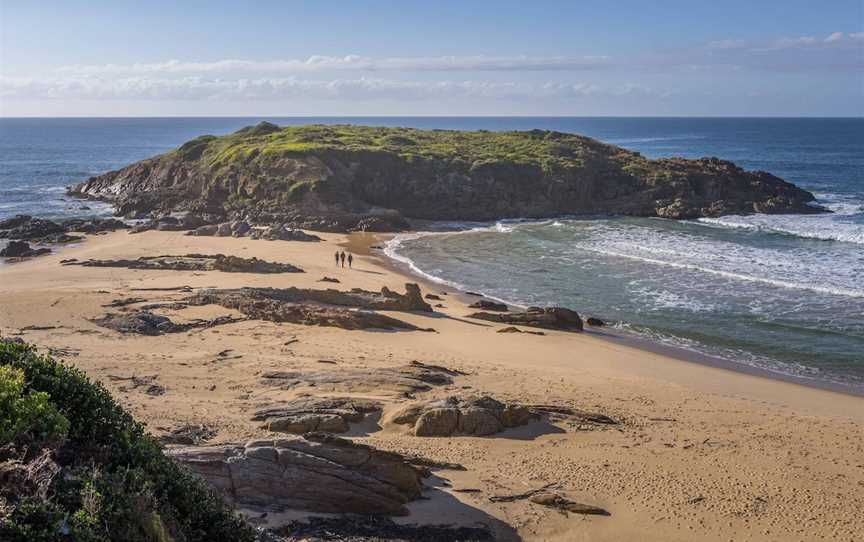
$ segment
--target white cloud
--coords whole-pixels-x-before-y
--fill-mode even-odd
[[[481,81],[406,81],[363,77],[351,79],[314,80],[293,78],[257,78],[227,79],[196,77],[177,78],[128,77],[122,78],[89,77],[29,78],[0,77],[0,96],[11,99],[91,99],[96,100],[119,99],[148,100],[210,100],[225,101],[248,100],[280,100],[292,98],[301,98],[317,100],[340,99],[368,100],[392,98],[410,100],[476,98],[502,99],[575,98],[602,93],[619,94],[619,89],[604,89],[588,83],[536,83]]]
[[[354,55],[336,56],[325,56],[315,55],[302,60],[295,59],[264,61],[229,59],[207,62],[198,62],[174,60],[152,63],[87,65],[72,65],[58,68],[57,72],[61,74],[130,76],[159,74],[163,75],[264,74],[284,74],[326,71],[496,71],[558,71],[590,69],[608,64],[609,56],[488,56],[484,55],[423,57],[391,57],[377,58]]]

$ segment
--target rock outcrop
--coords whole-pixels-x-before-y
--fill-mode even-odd
[[[453,377],[463,374],[440,366],[421,363],[416,361],[404,366],[376,368],[342,368],[331,371],[272,371],[263,373],[260,378],[263,384],[289,390],[312,387],[318,392],[361,393],[387,393],[399,396],[409,396],[415,393],[429,391],[436,386],[445,386],[453,383]]]
[[[519,132],[460,131],[313,125],[280,128],[267,122],[221,137],[201,136],[169,152],[90,179],[70,189],[70,195],[113,202],[119,215],[158,214],[184,210],[217,219],[325,231],[394,231],[407,228],[406,218],[441,220],[489,220],[514,217],[542,218],[580,213],[600,213],[677,218],[755,213],[808,213],[825,211],[807,204],[815,199],[813,195],[766,172],[748,172],[730,162],[712,158],[693,160],[674,158],[649,160],[637,153],[578,135],[538,130]]]
[[[29,243],[25,241],[13,241],[15,240],[9,242],[7,246],[0,251],[0,257],[9,258],[19,258],[32,257],[50,253],[52,251],[48,248],[32,248]]]
[[[505,312],[509,310],[506,304],[484,299],[483,300],[479,300],[469,305],[469,308],[473,308],[480,309],[488,311]]]
[[[423,300],[419,286],[408,283],[405,294],[396,293],[383,286],[381,292],[373,292],[360,289],[353,289],[349,291],[290,288],[285,289],[263,288],[219,289],[203,290],[186,300],[190,305],[215,304],[237,310],[251,318],[280,322],[337,327],[354,330],[375,328],[388,329],[419,330],[417,326],[373,311],[379,310],[432,312],[432,308]],[[364,310],[349,310],[344,307],[355,309]]]
[[[388,415],[387,421],[394,424],[411,426],[414,436],[441,437],[457,435],[486,436],[528,423],[533,415],[529,408],[516,404],[505,404],[487,396],[475,397],[461,397],[453,396],[446,399],[417,403],[402,407]]]
[[[414,466],[403,456],[322,433],[310,433],[300,437],[287,437],[282,439],[249,441],[245,446],[230,445],[184,448],[167,451],[173,458],[205,479],[235,506],[280,511],[291,509],[327,513],[341,513],[403,515],[407,513],[405,504],[421,497],[422,479],[428,471]]]
[[[61,243],[78,241],[83,238],[79,236],[69,235],[69,232],[76,232],[94,234],[130,227],[123,222],[115,219],[71,219],[59,222],[46,219],[37,218],[27,215],[18,215],[11,218],[0,221],[0,238],[35,241],[41,243]]]
[[[258,410],[254,413],[253,420],[265,422],[261,426],[268,431],[298,434],[313,432],[342,433],[348,431],[350,424],[363,421],[367,414],[381,411],[381,405],[375,401],[343,397],[339,398],[304,396],[276,406]]]
[[[90,267],[116,267],[133,269],[156,270],[201,271],[216,271],[238,273],[258,273],[263,274],[286,273],[302,273],[303,270],[293,265],[266,261],[255,258],[248,258],[219,254],[212,255],[196,254],[168,255],[143,257],[133,260],[101,260],[71,261],[63,264]]]
[[[567,331],[583,331],[583,322],[579,315],[574,311],[566,308],[558,307],[541,308],[537,307],[529,307],[525,312],[499,313],[479,312],[468,315],[469,318],[479,319],[498,323]]]
[[[126,313],[112,313],[91,321],[98,325],[122,333],[129,333],[154,336],[166,333],[175,333],[187,331],[196,328],[210,327],[239,321],[239,319],[228,316],[223,316],[210,320],[195,320],[191,322],[179,324],[164,316],[144,310]]]

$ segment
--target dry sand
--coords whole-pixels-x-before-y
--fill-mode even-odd
[[[392,313],[395,317],[436,329],[437,333],[348,331],[332,328],[249,321],[155,337],[124,335],[99,327],[87,320],[113,310],[101,306],[129,295],[155,301],[182,298],[176,291],[131,291],[135,288],[273,286],[391,288],[401,292],[406,281],[417,282],[370,255],[359,256],[352,270],[334,267],[333,252],[348,241],[345,236],[324,234],[325,243],[307,243],[185,236],[181,233],[151,232],[135,235],[121,232],[87,238],[87,242],[44,257],[0,267],[0,332],[38,344],[102,382],[155,435],[187,422],[209,424],[219,431],[212,443],[237,442],[267,434],[249,419],[253,410],[298,393],[261,385],[259,375],[266,370],[329,369],[396,366],[418,359],[468,372],[449,387],[428,392],[430,396],[479,391],[516,402],[563,405],[601,412],[623,421],[619,426],[601,430],[572,423],[536,423],[491,437],[419,438],[390,429],[355,432],[355,438],[379,447],[465,465],[467,471],[438,471],[427,500],[411,504],[412,515],[399,521],[490,525],[502,540],[802,540],[863,540],[864,533],[864,399],[678,360],[607,341],[595,335],[549,332],[544,336],[496,333],[502,326],[464,319],[471,310],[451,291],[435,315]],[[264,275],[135,270],[60,266],[60,259],[114,258],[191,252],[228,254],[296,264],[306,270],[305,274]],[[609,509],[611,517],[566,515],[525,501],[493,504],[489,496],[522,492],[553,483],[575,500]],[[226,308],[207,306],[160,312],[177,320],[231,314]],[[154,396],[122,378],[148,376],[166,392]],[[383,389],[365,393],[393,406],[406,400]],[[370,245],[374,238],[362,235],[350,241],[354,251]],[[316,282],[325,275],[340,279],[338,286]],[[441,293],[440,285],[420,284],[425,292]],[[303,390],[327,395],[329,390]]]

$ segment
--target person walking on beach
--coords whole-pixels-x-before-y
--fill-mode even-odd
[[[344,252],[344,251],[340,254],[341,261],[341,265],[344,269],[346,256]]]
[[[340,260],[340,255],[339,251],[336,251],[335,253],[335,257],[336,265],[338,268]]]
[[[350,269],[352,267],[353,259],[353,254],[349,253],[348,256],[348,263]]]

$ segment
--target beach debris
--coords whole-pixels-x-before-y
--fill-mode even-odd
[[[109,308],[116,308],[125,307],[129,305],[140,303],[147,301],[145,298],[130,297],[128,298],[124,298],[116,299],[107,304],[103,304],[102,307]]]
[[[469,308],[473,308],[499,312],[506,312],[509,310],[506,304],[484,299],[475,302],[470,305],[469,304]]]
[[[426,525],[396,523],[389,518],[378,516],[360,516],[356,517],[341,516],[337,517],[311,517],[304,520],[295,520],[278,530],[277,534],[286,538],[286,542],[320,542],[337,540],[347,542],[377,542],[388,541],[411,542],[493,542],[495,538],[492,532],[486,527],[455,527],[451,525]]]
[[[523,333],[541,336],[545,336],[545,332],[522,330],[513,326],[509,326],[504,328],[497,330],[497,333]]]
[[[240,321],[244,319],[231,316],[221,316],[208,320],[197,319],[183,324],[175,323],[168,317],[141,310],[128,313],[110,313],[100,318],[89,320],[98,325],[122,333],[131,333],[154,336],[164,333],[174,333],[187,331],[196,328],[206,328]]]
[[[274,440],[254,440],[242,445],[205,446],[169,449],[166,453],[206,480],[233,505],[260,507],[273,511],[292,509],[328,513],[407,515],[406,503],[421,497],[422,479],[429,472],[413,465],[400,454],[382,451],[325,433],[308,433],[302,436],[289,436]]]
[[[336,283],[340,283],[340,280],[336,278],[325,276],[324,277],[318,280],[318,282]]]
[[[17,241],[13,240],[8,243],[6,247],[0,250],[0,257],[9,258],[22,258],[33,257],[51,253],[51,248],[34,248],[26,241]]]
[[[107,378],[112,381],[121,382],[129,382],[132,386],[121,386],[117,389],[124,392],[130,389],[136,390],[143,387],[146,394],[153,396],[162,396],[166,391],[164,387],[156,383],[159,375],[152,375],[140,376],[134,375],[126,377],[108,374]]]
[[[458,435],[485,436],[500,432],[505,429],[524,425],[529,422],[534,415],[527,407],[513,403],[505,404],[487,396],[468,397],[452,396],[445,399],[414,403],[400,408],[388,414],[386,421],[393,424],[410,426],[415,436],[440,437]]]
[[[252,417],[252,421],[263,421],[262,429],[277,432],[300,434],[316,431],[332,433],[342,433],[348,431],[351,423],[361,422],[369,413],[380,412],[382,406],[376,401],[344,397],[324,397],[304,396],[281,404],[256,411]]]
[[[536,495],[546,493],[553,489],[557,489],[560,485],[556,483],[550,483],[538,488],[521,493],[504,495],[491,496],[487,499],[491,502],[516,502],[516,501],[528,499]]]
[[[587,515],[592,515],[611,516],[611,513],[604,509],[596,506],[579,503],[571,500],[559,493],[551,492],[541,492],[530,496],[528,500],[533,503],[553,508],[565,513],[573,513]]]
[[[130,288],[130,291],[170,291],[193,292],[193,287],[186,285],[181,286],[167,287],[148,287]]]
[[[454,372],[439,366],[413,362],[411,364],[394,367],[372,368],[342,368],[332,371],[272,371],[263,373],[260,377],[265,385],[276,386],[282,389],[293,389],[305,387],[313,387],[318,391],[350,393],[389,392],[393,394],[405,396],[413,393],[432,390],[434,386],[452,385]]]
[[[558,307],[541,308],[537,307],[529,307],[526,311],[522,312],[499,313],[479,312],[468,315],[468,318],[472,318],[505,324],[520,325],[528,327],[535,327],[554,330],[558,330],[575,332],[583,330],[583,322],[577,312],[566,308]]]
[[[570,407],[553,405],[544,405],[528,405],[528,408],[534,413],[538,415],[547,415],[556,416],[564,418],[573,419],[581,423],[596,425],[618,425],[620,422],[602,413],[592,412],[576,409]]]
[[[184,255],[169,255],[142,257],[134,260],[91,260],[70,262],[63,265],[73,265],[89,267],[116,267],[132,269],[155,270],[200,271],[217,271],[233,273],[259,273],[263,274],[282,273],[300,273],[304,271],[294,265],[266,261],[255,258],[248,258],[219,254],[212,255],[196,254],[186,254]]]

